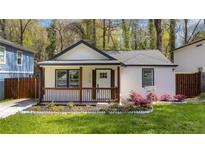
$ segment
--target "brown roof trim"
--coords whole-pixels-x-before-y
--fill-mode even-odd
[[[173,51],[175,51],[182,48],[192,45],[196,43],[198,43],[205,40],[205,38],[199,40],[193,41],[187,44],[180,47],[174,49]]]

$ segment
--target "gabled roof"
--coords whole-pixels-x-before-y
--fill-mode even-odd
[[[13,47],[17,49],[29,52],[33,53],[37,53],[37,52],[33,50],[22,46],[13,42],[7,40],[0,37],[0,43],[6,45]]]
[[[168,59],[158,50],[135,50],[133,51],[107,51],[106,53],[113,57],[114,57],[120,61],[122,63],[127,66],[178,66],[174,64]]]
[[[175,51],[182,48],[195,44],[205,40],[205,38],[201,38],[203,39],[196,40],[184,45],[174,49],[173,51]]]
[[[114,65],[133,66],[169,66],[173,67],[178,66],[174,64],[169,60],[158,50],[144,50],[124,51],[103,51],[98,49],[86,42],[82,40],[81,40],[68,48],[57,54],[48,60],[46,61],[40,62],[37,64],[42,65]],[[93,49],[99,53],[109,58],[106,60],[88,60],[90,59],[82,60],[56,60],[57,57],[67,52],[81,43],[82,43]]]
[[[106,53],[90,44],[87,42],[83,40],[81,40],[76,43],[67,48],[60,52],[55,55],[49,59],[47,60],[49,61],[53,60],[58,57],[62,55],[77,46],[81,44],[83,44],[91,48],[97,52],[103,55],[109,59],[112,60],[117,60]]]

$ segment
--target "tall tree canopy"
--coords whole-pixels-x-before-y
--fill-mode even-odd
[[[61,19],[55,20],[51,20],[50,24],[45,26],[40,20],[32,19],[0,19],[0,35],[1,37],[20,44],[38,51],[35,57],[39,60],[44,60],[56,53],[64,49],[80,39],[85,39],[98,48],[104,50],[123,50],[126,52],[127,50],[150,49],[158,49],[164,53],[168,58],[172,59],[172,52],[177,47],[181,45],[186,44],[194,40],[205,37],[205,27],[204,20],[194,20],[184,19],[178,20],[172,19],[168,20],[154,19],[145,20],[135,19],[101,19],[65,20]]]

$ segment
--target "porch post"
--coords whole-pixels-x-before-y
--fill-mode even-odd
[[[39,99],[39,103],[38,101],[39,105],[42,101],[42,67],[39,66],[38,69],[39,67],[39,81],[38,79],[39,83],[37,84],[39,84],[38,91]]]
[[[82,102],[82,88],[83,74],[83,69],[84,68],[80,67],[80,102]]]
[[[118,89],[118,96],[117,99],[119,103],[120,101],[120,66],[118,66],[117,69],[117,75]]]

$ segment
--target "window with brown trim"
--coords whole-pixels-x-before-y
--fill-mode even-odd
[[[68,86],[67,81],[67,70],[56,70],[56,87],[59,88],[66,88]]]
[[[80,70],[76,70],[78,69],[74,70],[56,70],[56,87],[58,88],[62,88],[60,87],[65,88],[76,88],[80,86]]]

